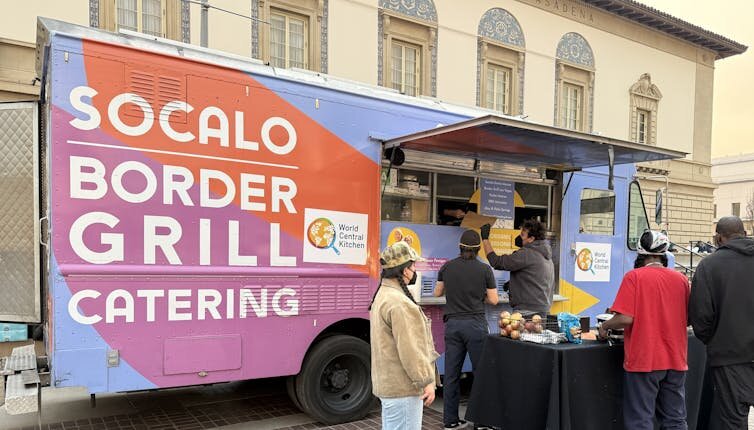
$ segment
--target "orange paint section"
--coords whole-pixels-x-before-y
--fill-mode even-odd
[[[252,197],[251,202],[266,203],[266,210],[250,212],[266,221],[280,223],[282,231],[304,241],[304,207],[369,214],[369,250],[379,248],[378,226],[379,166],[347,143],[247,74],[240,71],[87,40],[83,44],[88,85],[98,92],[92,102],[102,116],[100,130],[130,147],[192,154],[297,167],[295,169],[166,154],[141,152],[145,156],[162,164],[181,166],[191,170],[197,187],[201,169],[219,170],[230,176],[236,184],[236,197],[233,203],[240,209],[240,174],[245,173],[265,176],[265,183],[252,186],[264,188],[264,197]],[[113,98],[121,93],[133,93],[145,98],[153,109],[155,118],[152,128],[142,136],[127,136],[116,129],[107,117],[108,105]],[[297,135],[297,144],[290,153],[283,155],[274,154],[263,143],[261,133],[263,123],[272,117],[281,117],[292,123]],[[224,147],[219,138],[209,136],[207,144],[199,144],[199,122],[201,111],[212,106],[219,108],[228,119],[228,139]],[[296,183],[297,191],[294,199],[295,213],[289,212],[283,204],[278,212],[273,212],[271,205],[271,177],[286,177]],[[191,132],[195,138],[188,142],[177,142],[167,137],[158,123],[159,109],[172,100],[186,101],[194,109],[189,113],[175,110],[168,119],[175,132]],[[142,110],[132,103],[126,103],[120,108],[119,116],[126,125],[135,126],[145,120]],[[243,114],[243,140],[258,142],[259,150],[236,149],[236,111]],[[289,136],[282,126],[273,126],[269,134],[277,146],[284,146]],[[225,186],[218,181],[213,181],[209,190],[216,194],[225,194]],[[365,272],[375,260],[369,251],[366,266],[357,266]],[[211,128],[219,128],[220,120],[213,116],[209,122]],[[154,172],[161,182],[162,172]]]

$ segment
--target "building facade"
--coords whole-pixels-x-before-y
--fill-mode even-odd
[[[712,162],[712,178],[717,187],[714,192],[713,220],[711,233],[714,233],[714,226],[719,218],[726,216],[733,215],[741,217],[749,235],[754,235],[754,154],[743,154],[743,155],[714,158]]]
[[[639,167],[648,207],[653,210],[655,189],[666,188],[665,223],[652,227],[668,229],[677,244],[707,237],[713,214],[713,185],[710,169],[714,61],[744,52],[747,47],[631,0],[409,0],[209,0],[207,47],[257,59],[277,67],[295,67],[386,87],[417,97],[435,97],[450,103],[480,106],[535,122],[604,135],[687,152],[686,159],[649,163]],[[201,4],[179,0],[40,0],[0,17],[0,101],[34,100],[39,92],[34,70],[35,19],[39,15],[110,30],[126,29],[198,45],[201,40]]]

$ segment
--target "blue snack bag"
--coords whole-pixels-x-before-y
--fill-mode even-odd
[[[580,344],[582,343],[581,334],[581,324],[578,316],[565,312],[560,312],[557,316],[560,332],[565,334],[568,342],[573,343]]]

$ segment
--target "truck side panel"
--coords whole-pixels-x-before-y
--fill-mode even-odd
[[[364,139],[356,147],[338,138],[246,74],[234,71],[87,41],[67,39],[52,42],[51,179],[52,236],[54,264],[50,282],[54,298],[53,345],[53,376],[57,386],[86,385],[91,392],[127,390],[206,383],[296,373],[308,346],[321,330],[343,318],[366,318],[370,281],[376,262],[367,250],[376,248],[378,211],[377,199],[340,198],[333,190],[346,195],[378,196],[379,147]],[[322,218],[355,235],[342,242],[340,253],[315,240],[325,233],[308,228]]]
[[[53,299],[52,343],[53,379],[57,386],[87,386],[91,392],[145,389],[294,374],[298,372],[307,349],[322,331],[342,320],[368,318],[367,308],[378,279],[380,145],[369,138],[374,131],[396,135],[461,120],[459,115],[378,100],[267,76],[262,76],[86,40],[55,35],[51,48],[50,173],[53,265],[49,280]]]

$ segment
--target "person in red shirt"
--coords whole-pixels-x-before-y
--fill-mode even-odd
[[[638,254],[634,270],[629,271],[624,277],[611,310],[615,315],[600,326],[600,337],[605,338],[607,329],[624,329],[624,366],[625,374],[623,398],[624,427],[628,429],[637,430],[653,430],[655,413],[662,429],[687,429],[686,417],[685,384],[687,366],[687,312],[690,290],[687,278],[674,270],[667,268],[668,261],[665,254],[669,244],[667,235],[647,230],[641,237],[638,244]]]

